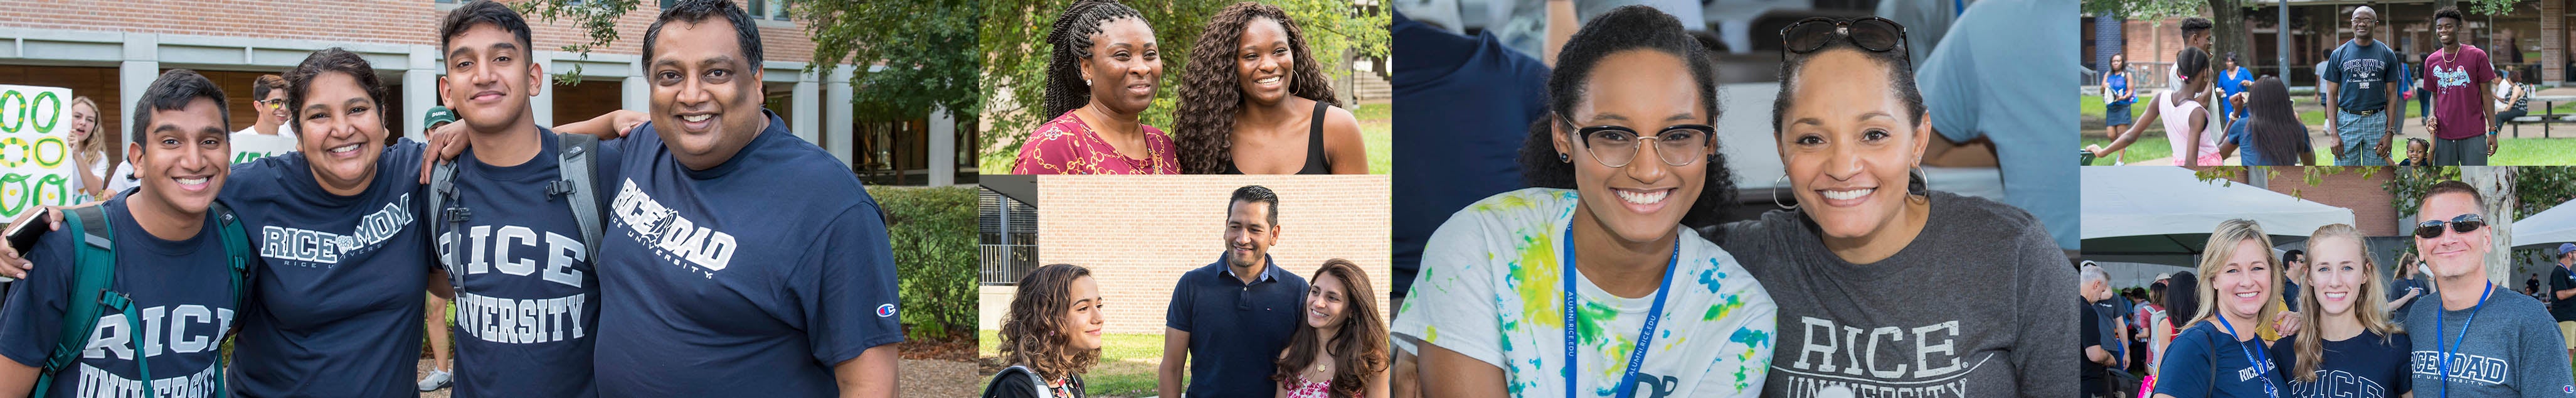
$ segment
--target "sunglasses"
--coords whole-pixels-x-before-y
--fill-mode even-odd
[[[2462,214],[2448,221],[2438,220],[2430,220],[2419,223],[2414,232],[2415,236],[2422,239],[2433,239],[2443,235],[2444,224],[2448,224],[2451,231],[2458,233],[2468,233],[2480,229],[2485,223],[2481,215],[2475,214]]]
[[[1784,58],[1789,54],[1806,54],[1827,46],[1836,40],[1847,40],[1859,48],[1874,52],[1884,52],[1902,48],[1905,38],[1905,28],[1894,21],[1878,17],[1868,17],[1846,20],[1823,17],[1812,17],[1791,24],[1780,31],[1785,51]]]

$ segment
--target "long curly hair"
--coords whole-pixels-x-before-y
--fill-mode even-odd
[[[1714,63],[1706,49],[1684,29],[1677,18],[1646,6],[1631,5],[1620,7],[1593,19],[1571,37],[1558,56],[1558,64],[1547,81],[1549,115],[1532,123],[1519,158],[1525,182],[1533,187],[1577,189],[1574,166],[1559,159],[1554,147],[1553,125],[1560,115],[1570,115],[1576,104],[1587,95],[1586,82],[1601,60],[1614,53],[1630,50],[1650,50],[1677,56],[1687,64],[1709,123],[1713,124],[1720,114],[1718,103]],[[1735,188],[1722,151],[1712,151],[1706,161],[1707,171],[1701,191],[1682,220],[1682,225],[1695,228],[1712,225],[1723,220],[1734,203]],[[1723,147],[1716,137],[1711,136],[1712,146]]]
[[[1292,389],[1292,380],[1315,360],[1318,349],[1332,355],[1335,362],[1330,387],[1332,396],[1361,396],[1376,373],[1388,369],[1388,354],[1387,329],[1376,307],[1376,290],[1372,288],[1365,272],[1350,260],[1336,258],[1327,260],[1309,280],[1318,280],[1329,274],[1344,284],[1344,315],[1331,342],[1323,344],[1316,342],[1316,329],[1301,322],[1294,333],[1286,354],[1275,361],[1276,369],[1271,380]]]
[[[1289,95],[1340,106],[1330,82],[1311,53],[1301,27],[1277,6],[1242,1],[1225,8],[1209,20],[1203,32],[1194,43],[1184,70],[1172,132],[1182,171],[1188,174],[1218,174],[1231,164],[1231,137],[1237,111],[1244,105],[1237,64],[1233,59],[1244,31],[1251,22],[1262,18],[1278,22],[1288,37],[1293,63],[1289,76]]]
[[[1052,118],[1086,105],[1091,99],[1090,88],[1081,75],[1079,63],[1093,57],[1094,36],[1101,34],[1103,26],[1108,22],[1128,18],[1142,19],[1141,13],[1114,0],[1080,0],[1069,6],[1054,20],[1045,42],[1052,47],[1046,72],[1044,100],[1045,117]]]
[[[1062,330],[1062,318],[1072,307],[1069,289],[1073,281],[1092,275],[1088,268],[1067,264],[1051,264],[1035,269],[1021,279],[998,332],[1001,341],[999,350],[1006,363],[1023,364],[1034,370],[1043,380],[1055,380],[1084,372],[1098,362],[1101,352],[1097,349],[1076,351],[1069,343],[1072,331]]]

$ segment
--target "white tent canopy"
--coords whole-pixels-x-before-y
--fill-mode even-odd
[[[2084,256],[2091,260],[2187,265],[2200,253],[2209,233],[2221,222],[2230,219],[2249,219],[2257,222],[2267,233],[2277,237],[2302,237],[2321,226],[2338,223],[2353,224],[2355,217],[2350,209],[2322,204],[2244,184],[2198,180],[2191,169],[2161,166],[2123,166],[2119,167],[2082,167],[2081,232]],[[2274,244],[2282,245],[2298,239],[2276,238]]]
[[[2539,245],[2554,248],[2558,243],[2576,242],[2576,207],[2569,204],[2576,204],[2576,199],[2562,204],[2513,222],[2512,229],[2511,244],[2518,247]]]

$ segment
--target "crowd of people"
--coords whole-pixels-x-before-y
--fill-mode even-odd
[[[2357,6],[2349,12],[2348,28],[2354,36],[2335,47],[2317,67],[2318,101],[2326,110],[2322,138],[2336,166],[2385,166],[2390,165],[2483,166],[2498,149],[2501,126],[2526,114],[2535,89],[2514,79],[2512,67],[2493,64],[2485,49],[2464,43],[2465,16],[2455,7],[2436,10],[2427,21],[2436,39],[2436,50],[2412,61],[2394,46],[2374,38],[2382,19],[2371,6]],[[2123,55],[2113,55],[2099,80],[2110,144],[2086,146],[2085,151],[2098,158],[2117,155],[2143,135],[2151,122],[2159,121],[2173,150],[2173,165],[2215,166],[2232,157],[2247,166],[2318,165],[2309,127],[2298,119],[2283,76],[2256,76],[2239,63],[2237,53],[2212,54],[2209,19],[2192,17],[2179,24],[2184,48],[2175,54],[2169,89],[2156,91],[2143,113],[2131,118],[2139,87]],[[2434,139],[2409,138],[2402,145],[2396,142],[2406,124],[2406,100],[2417,100],[2422,128]]]
[[[2082,337],[2086,397],[2394,397],[2401,396],[2562,397],[2576,394],[2576,376],[2571,376],[2569,359],[2576,349],[2576,259],[2576,243],[2557,246],[2548,290],[2527,286],[2525,294],[2515,294],[2489,276],[2485,258],[2494,237],[2481,211],[2488,200],[2466,183],[2447,181],[2433,184],[2420,199],[2411,251],[2392,266],[2377,263],[2367,239],[2352,225],[2330,224],[2307,233],[2306,248],[2273,255],[2273,235],[2249,219],[2228,220],[2213,229],[2195,269],[2158,276],[2145,288],[2114,296],[2101,266],[2088,263],[2081,268],[2085,313]]]

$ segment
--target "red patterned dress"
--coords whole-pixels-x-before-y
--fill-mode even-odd
[[[1179,174],[1174,141],[1158,128],[1141,125],[1148,151],[1146,159],[1134,159],[1122,155],[1081,120],[1078,109],[1066,113],[1040,126],[1028,139],[1019,153],[1011,174]]]

